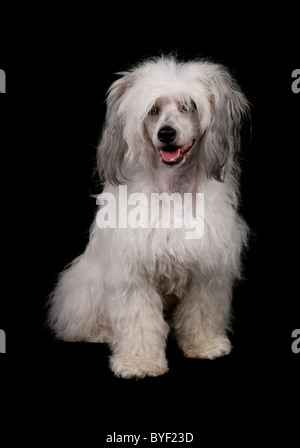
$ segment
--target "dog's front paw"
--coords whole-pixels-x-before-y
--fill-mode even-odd
[[[157,359],[155,358],[148,358],[141,356],[125,356],[113,355],[110,359],[110,366],[115,375],[119,377],[135,379],[139,379],[143,378],[147,376],[158,376],[163,374],[167,372],[168,370],[167,362],[166,358]]]
[[[209,339],[204,339],[200,341],[196,344],[184,350],[185,357],[196,358],[213,359],[229,354],[231,350],[231,344],[229,340],[226,336],[219,336]]]

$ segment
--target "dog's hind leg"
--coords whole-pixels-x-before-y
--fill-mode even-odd
[[[49,301],[50,310],[49,315],[49,324],[52,329],[58,338],[69,341],[106,342],[109,334],[109,327],[104,317],[103,306],[104,306],[102,284],[99,271],[99,266],[94,260],[90,260],[86,252],[74,260],[70,266],[61,275],[57,285]]]

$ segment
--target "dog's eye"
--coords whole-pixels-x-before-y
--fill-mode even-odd
[[[192,100],[188,103],[186,103],[181,105],[181,109],[180,109],[181,111],[186,113],[189,112],[194,112],[192,111],[197,110],[197,107],[194,101]]]
[[[188,112],[188,106],[185,104],[182,105],[180,110],[183,112]]]
[[[191,102],[191,109],[192,111],[197,110],[197,107],[194,101],[192,99]]]
[[[158,107],[154,105],[153,105],[149,111],[148,110],[148,115],[153,116],[158,115],[159,111]]]

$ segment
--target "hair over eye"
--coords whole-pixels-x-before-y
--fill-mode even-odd
[[[180,110],[183,112],[192,112],[198,109],[194,101],[192,100],[190,100],[190,101],[181,105]]]

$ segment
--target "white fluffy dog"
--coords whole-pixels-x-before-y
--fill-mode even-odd
[[[248,102],[224,66],[203,60],[180,63],[173,57],[162,57],[145,61],[130,71],[120,73],[121,77],[112,84],[107,95],[107,115],[98,152],[98,165],[100,177],[104,184],[103,194],[98,197],[101,205],[91,231],[89,243],[85,251],[62,274],[51,298],[50,323],[57,337],[70,341],[108,342],[112,350],[110,365],[116,376],[135,378],[161,375],[168,370],[165,352],[167,336],[171,328],[179,346],[187,357],[211,359],[230,353],[231,345],[226,333],[229,326],[232,288],[241,271],[241,253],[247,239],[247,226],[237,212],[239,195],[239,169],[236,156],[240,145],[240,129],[243,117],[248,113]],[[176,214],[190,213],[196,226],[200,222],[203,227],[196,236],[188,237],[186,232],[192,228],[186,219],[181,226],[176,224]],[[164,225],[163,210],[174,211],[181,199],[182,208],[171,217],[168,225]],[[153,193],[159,194],[160,207],[150,207]],[[149,212],[144,222],[140,216],[146,208]],[[129,214],[136,217],[135,225],[129,223]],[[144,208],[140,208],[141,198],[147,198]],[[199,192],[204,201],[195,201]]]

